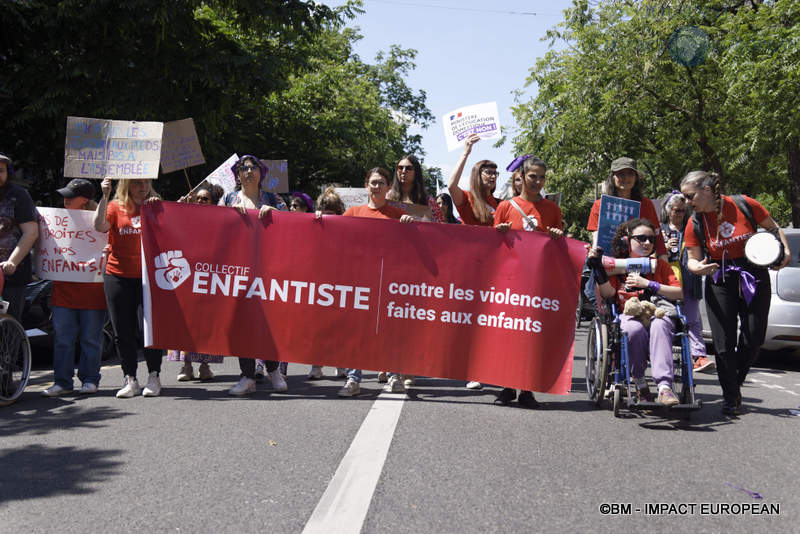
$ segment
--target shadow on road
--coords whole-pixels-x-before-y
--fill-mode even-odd
[[[105,421],[117,419],[132,414],[113,407],[96,406],[88,407],[80,406],[80,402],[86,398],[78,397],[61,397],[57,399],[42,398],[32,392],[26,394],[14,404],[0,409],[0,426],[4,437],[22,434],[43,435],[57,430],[72,429],[99,428],[105,426]]]

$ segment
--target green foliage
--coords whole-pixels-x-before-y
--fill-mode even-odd
[[[11,154],[31,182],[33,198],[43,198],[61,184],[66,116],[165,121],[193,117],[208,165],[187,169],[195,184],[232,153],[252,153],[270,159],[289,159],[291,188],[313,191],[315,185],[326,182],[358,183],[368,167],[387,164],[406,152],[420,153],[420,137],[408,134],[410,121],[426,127],[432,119],[422,91],[412,91],[403,80],[413,66],[414,51],[394,48],[378,57],[373,65],[363,62],[351,50],[359,34],[343,26],[360,8],[360,1],[335,9],[311,1],[289,0],[61,0],[12,2],[3,11],[3,31],[0,35],[0,112],[5,122],[0,134],[0,151]],[[181,171],[160,177],[157,187],[168,199],[185,193],[185,180]],[[393,114],[407,118],[406,122],[393,120]]]

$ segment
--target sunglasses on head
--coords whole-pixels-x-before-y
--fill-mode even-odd
[[[642,244],[649,243],[654,244],[656,240],[656,235],[648,235],[640,234],[638,235],[632,235],[631,238]]]

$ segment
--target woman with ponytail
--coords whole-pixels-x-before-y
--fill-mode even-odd
[[[765,337],[771,294],[771,281],[766,268],[753,265],[744,256],[745,241],[761,227],[775,234],[782,243],[786,258],[773,269],[781,269],[790,261],[790,250],[785,236],[763,206],[754,199],[744,196],[738,199],[723,195],[720,177],[714,172],[694,171],[686,175],[681,182],[681,191],[696,213],[687,224],[684,237],[688,254],[687,267],[693,274],[705,276],[705,296],[710,326],[716,353],[717,372],[723,395],[723,415],[738,415],[741,411],[741,387]],[[743,212],[742,208],[749,208],[750,214]],[[742,330],[737,333],[737,322]],[[738,202],[744,202],[741,209]]]

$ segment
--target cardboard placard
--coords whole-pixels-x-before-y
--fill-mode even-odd
[[[204,158],[195,127],[193,118],[186,119],[164,123],[163,130],[160,163],[162,172],[167,173],[194,166],[205,164]]]

